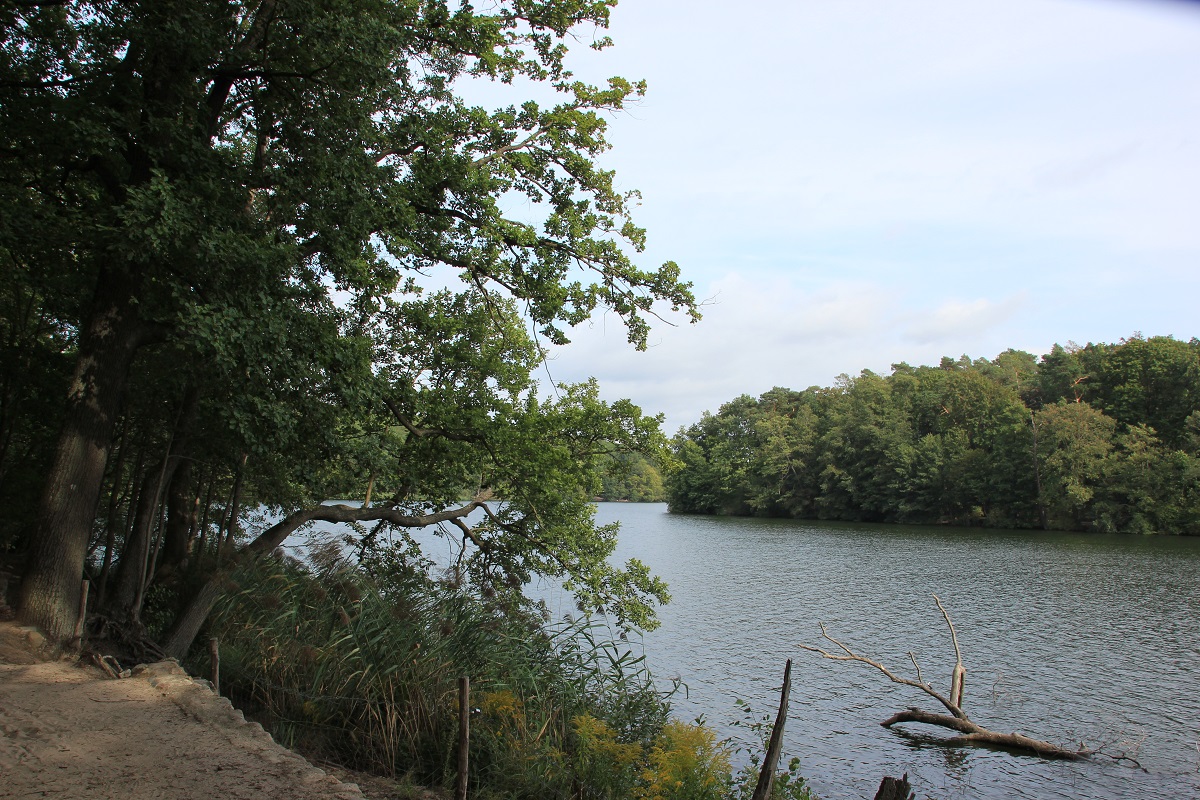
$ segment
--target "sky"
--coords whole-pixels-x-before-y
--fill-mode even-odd
[[[612,49],[569,59],[579,78],[600,83],[610,74],[648,80],[648,97],[609,122],[612,147],[600,164],[617,172],[618,184],[644,195],[634,220],[648,230],[648,247],[634,259],[647,268],[674,259],[704,305],[700,324],[669,316],[654,325],[646,353],[628,346],[619,318],[601,315],[572,332],[573,344],[553,351],[546,367],[554,382],[598,378],[605,399],[628,397],[649,413],[663,413],[668,435],[741,394],[758,395],[775,386],[801,389],[866,369],[888,375],[892,363],[936,364],[943,355],[993,358],[1010,347],[1042,355],[1055,343],[1115,342],[1135,334],[1200,337],[1200,3],[1156,0],[749,0],[739,7],[714,0],[622,0],[611,16]]]

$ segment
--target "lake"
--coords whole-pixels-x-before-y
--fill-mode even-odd
[[[795,661],[784,756],[799,756],[803,773],[822,798],[872,798],[882,776],[908,773],[919,798],[1200,798],[1200,539],[1097,535],[669,515],[664,505],[605,503],[598,507],[599,522],[621,522],[618,558],[639,557],[670,584],[673,602],[659,612],[662,626],[642,640],[647,659],[656,676],[680,678],[686,686],[673,699],[676,716],[690,720],[701,714],[724,736],[746,739],[737,699],[745,699],[756,712],[774,715],[785,659]],[[1134,755],[1148,772],[1104,760],[1068,764],[979,748],[949,749],[883,729],[878,723],[909,705],[941,710],[918,690],[894,684],[867,665],[829,662],[796,646],[820,643],[819,620],[836,637],[908,678],[913,674],[907,652],[914,651],[926,679],[947,693],[954,649],[931,593],[941,597],[955,623],[966,669],[964,709],[979,723],[998,731],[1017,731],[1063,744],[1082,742]],[[940,729],[908,724],[912,734],[949,735]],[[570,611],[570,600],[559,596],[557,612]]]

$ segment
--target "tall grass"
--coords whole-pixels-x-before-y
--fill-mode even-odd
[[[656,688],[641,656],[603,625],[584,620],[548,625],[544,612],[513,592],[476,594],[452,579],[431,579],[423,563],[386,550],[352,566],[331,558],[315,569],[289,561],[260,560],[232,577],[227,600],[213,615],[209,631],[222,642],[222,684],[238,703],[265,716],[276,737],[289,746],[351,767],[408,778],[429,785],[453,785],[458,724],[458,676],[471,677],[471,784],[474,798],[726,798],[743,792],[730,776],[728,755],[706,729],[668,721],[668,703]]]

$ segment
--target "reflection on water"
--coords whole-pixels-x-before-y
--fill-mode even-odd
[[[662,505],[600,504],[599,520],[622,522],[618,558],[638,557],[669,582],[674,601],[660,612],[662,627],[643,640],[649,663],[658,676],[679,676],[688,688],[675,697],[676,714],[690,720],[701,714],[726,736],[739,736],[737,697],[759,712],[772,712],[787,657],[795,662],[787,752],[802,758],[802,770],[823,798],[872,797],[882,775],[909,772],[922,798],[1200,798],[1200,608],[1200,540],[668,516]],[[938,593],[953,616],[968,671],[964,706],[976,721],[1000,731],[1016,730],[1065,744],[1082,741],[1136,754],[1148,773],[1104,761],[1068,765],[980,749],[947,749],[927,743],[937,731],[914,726],[906,736],[884,730],[877,723],[910,704],[931,708],[918,691],[892,684],[865,665],[828,662],[795,646],[798,642],[817,643],[821,620],[833,635],[905,675],[912,669],[906,653],[913,651],[927,680],[948,686],[954,651],[931,594]],[[569,600],[560,597],[560,612],[570,611]]]

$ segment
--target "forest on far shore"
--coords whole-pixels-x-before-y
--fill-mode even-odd
[[[740,396],[676,435],[672,446],[679,463],[665,481],[672,512],[1135,533],[1200,534],[1200,340],[1136,334],[1115,344],[1057,345],[1042,358],[1010,348],[993,359],[943,358],[937,367],[894,364],[888,377],[865,370],[856,377],[840,376],[832,387],[774,388],[759,397]]]

